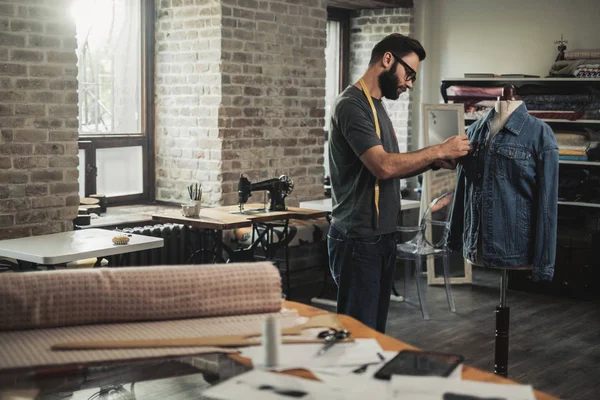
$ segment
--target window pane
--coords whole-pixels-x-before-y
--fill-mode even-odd
[[[79,130],[81,134],[99,133],[120,134],[141,133],[141,70],[141,0],[75,0],[71,9],[72,14],[76,21],[77,35],[78,76],[79,96]]]
[[[341,25],[339,21],[328,20],[327,25],[327,29],[326,60],[326,76],[325,99],[325,125],[324,130],[329,131],[329,126],[330,108],[335,98],[339,94],[340,70],[340,45]]]
[[[86,165],[85,150],[81,149],[80,148],[78,152],[79,160],[78,172],[79,194],[80,198],[86,197],[85,196],[85,173]]]
[[[330,118],[330,109],[333,102],[339,93],[340,77],[340,67],[341,25],[339,21],[328,20],[326,29],[327,31],[327,40],[325,52],[326,64],[325,108],[324,130],[329,132]],[[324,150],[324,177],[330,177],[328,154],[329,156],[327,141],[325,141]]]
[[[97,179],[97,193],[110,197],[137,194],[143,193],[143,167],[142,146],[131,146],[133,147],[111,148],[96,149]]]

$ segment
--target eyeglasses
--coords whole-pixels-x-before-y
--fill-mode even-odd
[[[395,55],[391,53],[396,60],[398,62],[403,66],[406,72],[405,76],[405,80],[407,81],[411,81],[413,84],[416,80],[416,71],[400,58]]]

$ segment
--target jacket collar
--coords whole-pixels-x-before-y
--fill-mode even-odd
[[[520,134],[523,127],[529,114],[524,102],[510,115],[508,120],[502,129],[506,129],[512,133],[516,135]],[[488,114],[485,122],[489,130],[490,124],[492,119],[495,114],[495,110],[493,107]]]

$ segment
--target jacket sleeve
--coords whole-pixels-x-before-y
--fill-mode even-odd
[[[465,178],[463,165],[459,165],[457,172],[457,177],[456,184],[451,212],[449,230],[447,236],[447,246],[451,249],[457,251],[462,250],[463,244],[464,216]]]
[[[558,149],[555,143],[552,147],[547,148],[538,155],[537,164],[538,189],[537,198],[537,209],[535,233],[535,243],[533,263],[533,281],[546,280],[552,280],[554,272],[556,249],[557,227],[558,197],[558,178],[559,160]]]

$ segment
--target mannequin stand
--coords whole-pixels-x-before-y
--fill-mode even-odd
[[[501,284],[500,305],[496,309],[495,350],[495,360],[494,373],[501,376],[506,377],[508,376],[508,360],[509,338],[510,309],[507,305],[506,300],[506,293],[508,280],[507,269],[502,269]]]
[[[494,373],[501,376],[506,377],[508,376],[508,364],[509,342],[510,308],[507,304],[506,295],[508,284],[508,270],[531,270],[533,266],[529,265],[527,266],[519,266],[503,267],[502,272],[500,286],[500,305],[496,307],[495,313],[496,315],[495,340],[495,358]]]

